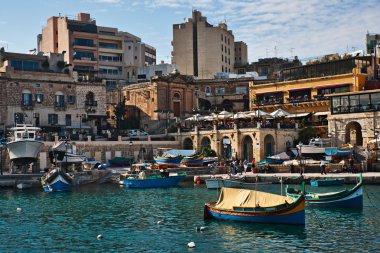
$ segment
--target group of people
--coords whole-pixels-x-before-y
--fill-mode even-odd
[[[237,159],[236,159],[231,162],[231,173],[234,174],[241,174],[244,172],[245,174],[248,170],[249,172],[249,164],[247,160],[245,159],[244,161]],[[252,169],[252,172],[255,167],[255,158],[253,158],[251,164],[251,171]]]

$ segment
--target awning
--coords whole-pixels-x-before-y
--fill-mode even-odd
[[[311,113],[298,113],[296,114],[291,114],[285,117],[289,118],[292,118],[305,117],[309,115]]]
[[[317,89],[330,88],[335,88],[339,87],[348,86],[351,84],[349,83],[343,83],[339,84],[332,84],[324,85],[320,85],[316,87]]]
[[[277,93],[282,93],[285,91],[281,91],[278,90],[274,91],[270,91],[266,92],[256,93],[256,95],[272,94]]]
[[[329,114],[329,111],[324,111],[322,112],[317,112],[313,114],[316,116],[324,116]]]
[[[304,87],[306,88],[302,88],[290,89],[287,91],[291,92],[300,91],[305,90],[309,90],[313,88],[311,87]]]

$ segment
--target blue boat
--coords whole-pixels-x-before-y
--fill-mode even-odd
[[[155,162],[160,166],[172,167],[176,167],[180,164],[183,157],[181,156],[157,156],[155,157],[154,158]]]
[[[336,192],[321,193],[307,192],[306,195],[306,203],[312,206],[327,207],[335,207],[358,208],[363,208],[363,192],[362,179],[362,175],[360,175],[359,183],[355,187],[351,189],[346,189],[342,191]],[[292,197],[298,197],[301,192],[293,188],[289,188],[287,185],[286,192],[287,196]]]
[[[49,192],[53,192],[66,191],[70,190],[71,187],[73,183],[73,179],[66,173],[60,168],[56,168],[45,174],[41,179],[41,183],[44,191]]]
[[[115,167],[130,166],[132,163],[134,159],[135,158],[127,157],[114,157],[114,158],[109,160],[110,167]]]
[[[335,186],[342,185],[344,183],[344,179],[341,179],[338,178],[334,179],[325,179],[311,180],[310,182],[310,186],[316,187],[327,186]]]
[[[146,170],[141,172],[136,176],[131,176],[122,181],[122,183],[125,187],[132,188],[149,188],[168,187],[172,187],[177,186],[179,182],[183,180],[186,176],[186,173],[178,173],[171,175],[167,172],[161,172],[158,170]]]
[[[218,202],[211,202],[205,203],[204,210],[204,218],[209,219],[211,218],[224,220],[237,221],[251,223],[273,223],[284,224],[305,225],[305,196],[302,194],[294,198],[268,193],[251,190],[230,188],[222,188],[221,191]]]
[[[185,156],[181,161],[181,165],[187,166],[190,167],[198,167],[203,166],[204,154],[202,153],[198,154],[195,154],[191,156]]]

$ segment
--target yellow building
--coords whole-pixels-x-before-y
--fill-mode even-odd
[[[255,84],[255,81],[250,82],[250,109],[255,110],[259,109],[269,113],[278,109],[282,109],[293,115],[293,118],[306,117],[320,123],[325,129],[328,121],[324,121],[330,110],[330,103],[329,98],[325,95],[348,92],[361,91],[364,86],[367,75],[368,69],[371,65],[371,59],[368,57],[354,57],[352,58],[291,68],[282,70],[280,80],[276,82],[261,84]]]

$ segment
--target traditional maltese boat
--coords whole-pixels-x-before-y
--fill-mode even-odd
[[[160,171],[160,170],[151,169],[142,171],[135,177],[131,176],[122,181],[124,186],[130,188],[147,188],[168,187],[172,187],[177,186],[179,182],[183,180],[187,175],[184,173],[178,173],[170,174],[167,172]]]
[[[303,194],[300,195],[295,198],[251,190],[230,188],[222,188],[218,201],[205,203],[204,210],[204,218],[208,219],[212,218],[216,219],[236,221],[256,223],[269,223],[290,224],[305,225],[305,198]]]
[[[198,154],[195,154],[191,156],[185,156],[181,161],[181,165],[183,165],[189,167],[198,167],[203,166],[203,164],[204,154],[202,153]]]
[[[71,176],[63,171],[61,168],[56,168],[45,174],[41,179],[41,183],[44,191],[48,192],[69,191],[73,183],[73,180]]]
[[[356,186],[351,189],[346,189],[341,191],[335,192],[322,193],[306,192],[306,203],[312,206],[331,207],[338,207],[359,208],[363,208],[363,192],[362,179],[362,175],[360,175],[359,182]],[[289,188],[288,185],[286,189],[287,196],[292,197],[298,197],[301,192],[293,188]]]
[[[160,166],[172,167],[176,167],[180,164],[183,157],[181,156],[173,156],[167,155],[169,156],[158,156],[154,157],[155,162]]]

